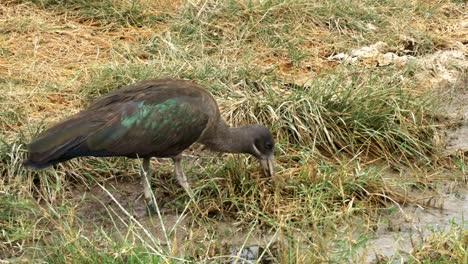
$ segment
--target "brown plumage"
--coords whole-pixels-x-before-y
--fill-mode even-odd
[[[143,158],[144,171],[149,171],[149,158],[154,157],[168,157],[173,159],[177,178],[182,186],[191,194],[190,188],[180,165],[181,153],[195,142],[203,144],[213,151],[250,154],[259,159],[266,173],[270,176],[274,174],[273,161],[274,140],[269,130],[261,125],[250,125],[232,129],[222,120],[216,101],[208,91],[193,82],[179,79],[166,78],[162,79],[142,81],[116,90],[98,99],[87,108],[43,132],[28,146],[29,156],[24,165],[33,168],[44,168],[76,157],[87,156],[103,157],[122,156],[133,158]],[[145,184],[145,198],[150,199],[149,186]]]

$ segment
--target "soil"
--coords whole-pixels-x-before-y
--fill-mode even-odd
[[[456,153],[460,151],[466,153],[468,152],[468,75],[463,78],[460,82],[460,89],[456,89],[455,93],[447,107],[447,113],[449,117],[455,123],[454,128],[447,130],[446,133],[447,139],[446,154],[450,155]]]
[[[107,231],[115,231],[116,239],[119,239],[119,230],[127,230],[129,223],[136,226],[134,227],[140,230],[145,229],[153,236],[158,238],[162,241],[160,245],[167,245],[168,241],[165,242],[164,229],[175,236],[173,239],[183,240],[186,234],[185,225],[185,220],[182,214],[184,207],[177,209],[169,209],[163,206],[175,197],[166,194],[162,188],[153,189],[159,207],[161,211],[163,221],[159,221],[156,215],[149,217],[146,202],[143,195],[143,186],[138,177],[120,177],[112,180],[101,186],[98,185],[88,189],[84,187],[74,189],[73,198],[77,203],[77,212],[78,218],[83,220],[83,226],[96,226],[96,228],[103,228]],[[177,223],[177,230],[172,230]],[[93,228],[88,228],[92,233]],[[161,223],[164,223],[164,228]]]

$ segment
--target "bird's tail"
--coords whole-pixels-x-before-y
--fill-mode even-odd
[[[54,126],[39,134],[37,138],[32,141],[27,147],[28,151],[28,157],[22,164],[26,167],[36,169],[40,169],[48,167],[63,161],[65,161],[75,157],[86,155],[87,150],[85,141],[86,135],[89,131],[89,126],[85,123],[87,119],[80,116],[74,116],[69,119],[62,122]]]
[[[55,164],[56,163],[49,163],[51,162],[45,163],[36,162],[30,157],[22,162],[23,166],[32,169],[41,169],[46,168]]]
[[[83,154],[82,141],[80,137],[72,138],[59,145],[55,145],[48,139],[53,135],[46,135],[46,137],[39,138],[31,143],[28,147],[29,153],[27,159],[23,163],[24,166],[29,168],[36,169],[42,169],[70,159],[79,156]]]

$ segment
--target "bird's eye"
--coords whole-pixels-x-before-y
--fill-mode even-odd
[[[269,150],[272,149],[273,145],[272,144],[268,142],[268,143],[265,144],[265,148]]]

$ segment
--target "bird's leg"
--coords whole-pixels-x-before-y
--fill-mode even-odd
[[[151,175],[150,174],[150,158],[144,158],[143,161],[143,166],[142,166],[140,174],[144,189],[144,196],[147,204],[150,210],[154,209],[152,208],[154,204],[152,201],[152,192],[150,184]]]
[[[189,195],[192,199],[193,197],[193,192],[189,184],[182,168],[181,162],[182,158],[181,154],[178,155],[172,158],[173,162],[174,162],[175,170],[176,177],[179,183],[185,190]]]

